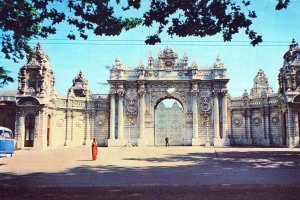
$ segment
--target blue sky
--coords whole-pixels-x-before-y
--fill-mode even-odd
[[[146,64],[150,50],[156,58],[160,49],[164,49],[168,45],[172,48],[177,49],[180,59],[186,52],[188,56],[190,65],[194,59],[201,66],[212,66],[218,54],[228,70],[230,80],[228,84],[229,92],[231,96],[241,96],[246,88],[249,91],[252,87],[254,78],[259,69],[263,69],[268,78],[270,84],[276,93],[278,89],[277,77],[279,69],[282,65],[283,61],[283,54],[288,50],[288,46],[293,38],[300,42],[300,28],[299,24],[300,10],[300,1],[293,0],[287,10],[275,11],[276,0],[252,0],[252,8],[256,11],[258,18],[254,20],[252,26],[258,33],[262,35],[264,42],[260,46],[254,47],[250,46],[248,38],[243,33],[235,35],[231,43],[223,43],[221,35],[217,35],[213,37],[197,38],[193,37],[181,38],[173,38],[163,35],[161,45],[149,46],[144,44],[143,40],[150,34],[155,32],[156,28],[144,28],[140,27],[134,30],[123,32],[120,36],[114,37],[97,37],[91,35],[87,41],[76,40],[72,41],[66,40],[65,35],[73,29],[62,24],[58,29],[58,34],[49,38],[49,40],[34,40],[30,42],[33,46],[39,41],[47,54],[49,55],[56,80],[56,90],[59,95],[65,95],[72,84],[72,80],[78,73],[81,70],[89,82],[89,86],[93,93],[107,93],[109,88],[101,83],[106,83],[109,77],[109,71],[104,67],[113,65],[116,55],[121,59],[122,63],[129,67],[137,67],[141,60]],[[12,71],[11,75],[17,80],[17,74],[21,66],[24,65],[25,61],[16,64],[12,62],[1,59],[1,65],[9,66],[8,69]],[[17,82],[16,82],[5,87],[4,89],[17,89]]]

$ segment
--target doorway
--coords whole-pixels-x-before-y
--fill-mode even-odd
[[[35,122],[35,116],[32,114],[30,114],[26,116],[25,121],[25,139],[24,146],[27,147],[33,147],[34,140],[34,136],[35,132],[34,134]]]
[[[287,145],[287,128],[286,123],[287,125],[286,116],[286,112],[284,112],[283,115],[283,145]]]
[[[51,126],[51,115],[48,115],[47,124],[47,147],[51,146],[50,145],[50,140]]]
[[[184,110],[180,102],[174,99],[163,99],[163,100],[159,102],[155,108],[155,122],[154,141],[154,145],[157,146],[164,146],[165,144],[165,138],[168,137],[169,139],[169,145],[172,146],[179,146],[184,144],[184,135],[185,131],[184,126]]]

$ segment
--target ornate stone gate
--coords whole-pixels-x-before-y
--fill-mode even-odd
[[[158,59],[154,59],[151,53],[149,56],[147,67],[141,62],[138,67],[131,69],[127,69],[117,57],[110,73],[110,129],[108,142],[108,146],[123,146],[129,142],[134,145],[143,146],[147,145],[151,146],[155,145],[155,108],[162,99],[171,98],[178,100],[182,104],[183,110],[183,128],[180,139],[176,139],[176,144],[185,145],[224,145],[227,141],[227,89],[226,85],[228,81],[227,74],[227,70],[221,61],[218,57],[212,67],[199,67],[194,60],[190,66],[186,55],[179,59],[177,52],[168,47],[163,51],[159,52]]]

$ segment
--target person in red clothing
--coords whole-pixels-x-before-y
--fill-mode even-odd
[[[95,138],[93,138],[92,147],[92,160],[96,160],[97,158],[98,149],[97,146],[97,142]]]

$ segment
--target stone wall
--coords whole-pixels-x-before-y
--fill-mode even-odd
[[[251,96],[248,98],[243,97],[231,99],[231,114],[230,127],[231,125],[230,133],[231,145],[244,145],[267,146],[278,146],[282,145],[282,139],[280,123],[280,117],[278,105],[278,95],[274,95],[266,98],[258,97],[253,97]]]

